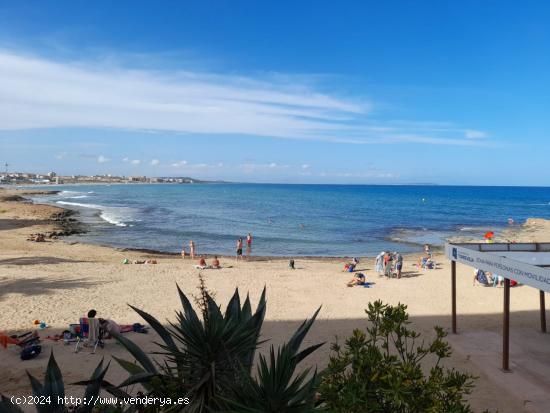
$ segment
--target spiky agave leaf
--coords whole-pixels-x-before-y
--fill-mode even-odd
[[[28,372],[27,373],[30,380],[33,396],[40,396],[49,397],[51,403],[40,404],[36,404],[36,408],[39,413],[52,413],[63,412],[65,411],[65,407],[63,403],[59,403],[59,401],[64,400],[65,394],[63,379],[62,374],[56,362],[52,351],[49,358],[45,374],[45,378],[43,384]]]
[[[0,395],[0,413],[23,413],[23,411],[19,406],[15,404],[9,399],[3,395]]]
[[[110,362],[103,370],[103,357],[87,382],[85,391],[84,398],[87,402],[79,406],[76,410],[77,413],[90,413],[93,411],[95,404],[90,402],[98,397],[101,390],[102,382],[109,368]]]
[[[244,366],[250,370],[254,352],[258,345],[258,338],[265,314],[265,304],[260,304],[256,313],[243,321],[242,309],[236,305],[241,300],[236,290],[228,306],[230,314],[223,316],[218,306],[210,295],[206,295],[206,303],[210,315],[199,325],[189,310],[179,314],[179,324],[172,323],[171,333],[176,341],[182,344],[181,350],[171,354],[172,360],[183,364],[185,373],[182,377],[198,406],[209,404],[208,400],[212,400],[230,384],[236,381]],[[189,302],[181,292],[182,302]]]
[[[119,333],[111,332],[111,335],[130,352],[137,362],[139,362],[144,369],[145,370],[150,373],[158,373],[158,372],[153,362],[142,349],[133,342],[120,334]]]
[[[142,310],[132,307],[161,337],[163,343],[155,343],[164,351],[155,353],[164,356],[163,362],[155,362],[160,368],[155,370],[153,361],[135,344],[119,335],[113,335],[137,359],[137,364],[115,358],[118,363],[129,372],[130,376],[121,386],[137,383],[141,383],[151,395],[168,395],[190,398],[191,404],[185,407],[188,412],[202,412],[216,408],[218,398],[227,393],[227,389],[236,382],[243,380],[241,376],[250,374],[255,352],[259,344],[260,333],[266,313],[265,286],[262,292],[257,308],[253,314],[248,295],[242,306],[238,289],[237,288],[228,304],[224,315],[212,296],[206,290],[203,295],[206,312],[204,319],[200,318],[183,291],[177,286],[182,309],[176,313],[176,322],[169,322],[169,327],[165,327],[152,316]]]
[[[256,379],[249,375],[244,375],[244,380],[231,386],[231,395],[224,399],[226,412],[251,413],[306,413],[315,411],[315,389],[319,379],[316,371],[310,377],[310,370],[306,369],[295,376],[296,366],[307,356],[325,343],[313,345],[299,352],[299,348],[301,344],[319,313],[319,308],[310,319],[304,321],[298,328],[289,341],[281,346],[275,351],[274,347],[270,346],[269,358],[260,354],[257,370]]]

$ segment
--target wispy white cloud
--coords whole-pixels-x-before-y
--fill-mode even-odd
[[[68,154],[67,152],[63,152],[56,154],[55,157],[57,160],[62,160],[66,158]]]
[[[186,160],[181,160],[172,163],[171,166],[175,168],[181,168],[188,164]]]
[[[99,155],[97,158],[97,163],[101,163],[100,164],[109,162],[111,160],[103,155]]]
[[[131,160],[130,163],[133,165],[139,165],[141,164],[141,160],[137,159],[133,159],[135,160]]]
[[[475,130],[468,129],[466,130],[465,131],[465,137],[468,139],[478,139],[485,138],[488,136],[486,132]]]
[[[359,97],[348,98],[320,92],[314,84],[299,77],[284,75],[259,78],[204,73],[193,71],[134,69],[116,62],[62,62],[0,49],[0,130],[43,128],[116,128],[154,132],[161,131],[200,134],[235,134],[324,141],[353,144],[369,144],[407,142],[452,145],[479,145],[479,138],[486,132],[452,127],[445,123],[423,122],[375,121],[371,117],[373,103]]]
[[[152,159],[150,163],[152,167],[153,166],[156,166],[160,164],[160,160],[158,159]]]
[[[244,163],[239,165],[239,167],[243,172],[248,173],[252,173],[258,171],[278,171],[291,168],[291,165],[281,164],[274,162],[270,162],[268,163]]]

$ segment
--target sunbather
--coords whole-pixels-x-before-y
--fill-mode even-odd
[[[121,333],[121,328],[117,323],[112,320],[108,319],[99,318],[99,323],[101,330],[102,328],[105,334],[106,334],[105,338],[110,338],[112,334],[112,333],[119,334]]]
[[[476,269],[474,271],[473,285],[475,286],[477,284],[485,286],[489,286],[489,280],[487,275],[484,270]]]
[[[364,274],[360,273],[355,273],[354,276],[347,284],[348,287],[352,287],[355,285],[364,285],[365,283],[365,278]]]
[[[196,269],[200,269],[203,270],[207,268],[206,260],[205,260],[203,256],[202,255],[199,261],[199,264],[195,266]]]
[[[221,269],[220,263],[218,258],[216,255],[212,261],[211,268],[216,269]]]
[[[344,267],[343,271],[346,272],[354,272],[355,270],[356,264],[354,263],[348,263],[344,265]]]

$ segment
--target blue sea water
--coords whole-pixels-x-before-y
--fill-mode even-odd
[[[234,254],[236,239],[251,232],[254,238],[253,254],[276,256],[372,256],[383,250],[397,250],[403,252],[419,251],[423,243],[442,244],[445,238],[454,235],[479,236],[489,230],[500,231],[511,216],[518,225],[530,217],[550,218],[550,188],[518,187],[391,186],[235,184],[205,184],[163,185],[129,184],[125,185],[103,185],[59,186],[61,193],[51,196],[39,197],[34,200],[78,210],[81,220],[89,224],[89,233],[70,237],[76,240],[120,247],[145,248],[177,253],[193,239],[199,253]]]

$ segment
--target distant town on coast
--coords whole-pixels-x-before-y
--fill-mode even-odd
[[[165,183],[184,184],[203,183],[210,182],[187,177],[159,177],[137,176],[121,176],[109,174],[93,175],[59,175],[55,172],[49,172],[44,174],[24,172],[8,172],[6,171],[0,174],[0,184],[19,185],[52,184],[101,184],[124,183]]]

